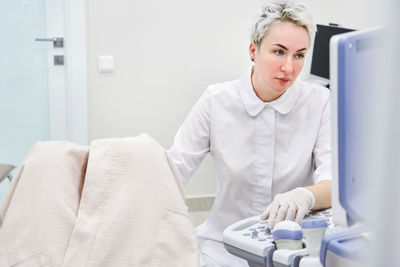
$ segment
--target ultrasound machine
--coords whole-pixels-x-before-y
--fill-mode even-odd
[[[365,114],[372,100],[368,98],[369,91],[374,85],[374,72],[376,67],[374,61],[379,53],[382,29],[375,28],[365,30],[353,31],[333,36],[330,41],[330,84],[332,103],[332,123],[333,127],[332,144],[333,157],[332,162],[332,209],[307,214],[305,220],[318,218],[327,221],[327,227],[321,243],[319,255],[309,255],[303,241],[303,249],[291,250],[277,248],[270,230],[266,226],[266,222],[260,220],[258,216],[245,219],[228,226],[223,233],[223,240],[225,248],[231,253],[248,261],[250,267],[263,266],[319,267],[324,266],[330,267],[343,266],[350,267],[367,265],[367,254],[373,242],[373,235],[367,220],[366,196],[370,177],[365,159],[366,152],[365,145],[368,141],[368,133],[369,121]]]

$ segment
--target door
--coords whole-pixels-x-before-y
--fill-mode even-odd
[[[82,68],[73,67],[77,65],[86,67],[85,50],[84,22],[78,27],[74,25],[84,20],[84,4],[77,3],[85,1],[74,0],[70,1],[58,0],[1,0],[0,5],[0,31],[3,37],[0,46],[0,163],[19,165],[32,146],[38,141],[55,140],[68,140],[86,144],[86,72],[82,72]],[[39,38],[48,39],[61,36],[64,40],[63,47],[54,47],[53,41],[35,41]],[[9,184],[7,179],[0,184],[0,201]],[[75,48],[68,48],[68,44],[72,43],[74,39]],[[72,109],[76,110],[81,114],[77,117]],[[76,71],[80,71],[79,75],[75,75]],[[71,20],[74,13],[75,21]]]

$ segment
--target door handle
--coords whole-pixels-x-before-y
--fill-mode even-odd
[[[62,48],[64,45],[63,46],[64,38],[60,37],[56,37],[54,38],[36,38],[35,41],[44,41],[53,42],[53,47],[58,48]]]

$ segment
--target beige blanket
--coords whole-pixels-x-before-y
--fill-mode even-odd
[[[94,141],[89,148],[66,142],[44,142],[36,144],[24,161],[15,175],[8,192],[0,207],[0,266],[186,266],[199,266],[199,254],[193,226],[189,219],[184,201],[181,183],[175,168],[169,161],[164,149],[156,142],[145,134],[134,138],[108,139]]]

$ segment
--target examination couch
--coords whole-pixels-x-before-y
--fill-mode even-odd
[[[199,266],[199,252],[193,226],[188,216],[181,183],[176,170],[169,160],[165,150],[149,136],[143,134],[138,137],[96,140],[89,146],[81,146],[67,142],[40,142],[34,146],[14,175],[11,185],[0,206],[0,266],[186,266]]]

